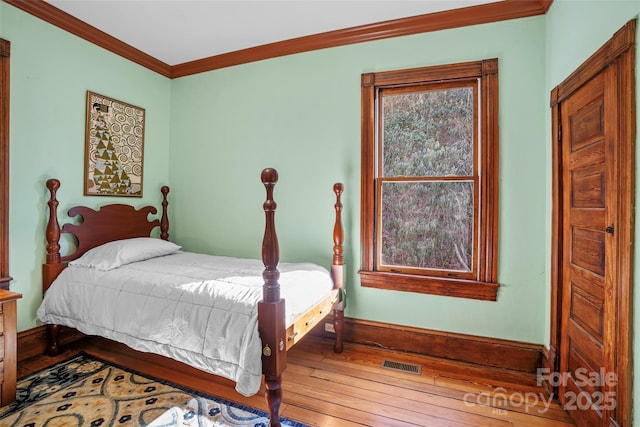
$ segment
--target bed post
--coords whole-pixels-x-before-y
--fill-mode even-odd
[[[162,212],[160,224],[160,229],[161,231],[160,238],[164,240],[168,240],[169,234],[168,235],[169,224],[167,212],[168,201],[167,200],[167,196],[170,190],[168,186],[161,186],[162,200]]]
[[[334,351],[340,354],[343,350],[343,335],[344,313],[345,300],[344,277],[343,253],[344,231],[342,223],[342,209],[341,196],[344,190],[343,183],[336,183],[333,188],[336,198],[335,209],[336,215],[333,233],[334,246],[333,247],[333,259],[331,271],[335,289],[339,289],[339,293],[340,301],[335,305],[333,315],[333,320],[335,335]]]
[[[278,180],[278,175],[275,169],[267,168],[262,171],[261,178],[266,190],[266,200],[263,205],[266,221],[262,247],[262,258],[265,268],[263,272],[263,299],[258,304],[258,324],[259,332],[262,342],[262,364],[265,381],[265,397],[269,410],[271,427],[280,427],[279,410],[282,400],[282,373],[286,366],[286,354],[285,337],[286,329],[284,300],[280,298],[279,272],[277,268],[279,261],[279,249],[278,240],[275,228],[275,212],[277,205],[273,198],[273,189]]]
[[[65,264],[61,263],[60,252],[60,246],[59,242],[60,236],[60,227],[57,218],[57,208],[59,203],[56,198],[56,193],[60,186],[59,180],[55,179],[50,179],[46,181],[46,186],[50,193],[50,197],[47,203],[49,207],[49,216],[46,231],[46,238],[47,242],[46,249],[47,253],[46,258],[46,262],[42,267],[42,287],[43,295],[63,269]],[[60,353],[59,338],[60,326],[48,324],[47,329],[48,344],[46,351],[48,355],[54,356]]]

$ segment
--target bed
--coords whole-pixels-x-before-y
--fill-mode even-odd
[[[286,366],[286,351],[332,313],[335,333],[334,351],[342,352],[343,311],[344,307],[343,271],[342,183],[332,187],[336,197],[333,236],[333,259],[330,270],[310,263],[280,263],[278,239],[275,227],[276,204],[273,195],[278,176],[276,169],[266,168],[260,175],[267,194],[264,204],[265,227],[262,245],[262,260],[249,260],[187,252],[169,241],[168,199],[169,187],[162,187],[161,218],[148,219],[158,211],[152,205],[138,209],[126,204],[108,204],[96,210],[81,205],[68,210],[68,217],[81,217],[80,223],[59,225],[56,194],[61,182],[51,178],[45,183],[49,191],[46,258],[42,271],[44,298],[37,315],[47,326],[47,354],[60,354],[59,334],[63,326],[73,328],[88,335],[98,335],[126,344],[135,349],[160,354],[235,381],[237,391],[247,396],[259,391],[263,379],[271,426],[279,426],[279,410],[282,400],[282,374]],[[64,233],[71,233],[78,245],[70,255],[61,255],[60,237]],[[160,228],[159,238],[152,237],[152,230]]]

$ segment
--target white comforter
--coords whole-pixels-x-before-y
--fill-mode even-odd
[[[258,392],[261,381],[261,342],[258,334],[257,317],[257,302],[262,299],[262,272],[265,268],[260,261],[181,252],[125,265],[110,271],[74,266],[68,266],[52,284],[37,312],[37,317],[43,322],[73,327],[86,334],[103,336],[126,344],[135,349],[165,355],[201,369],[236,381],[236,390],[247,397]],[[285,299],[287,322],[326,296],[333,286],[328,270],[313,264],[281,264],[278,268],[280,272],[281,295]]]

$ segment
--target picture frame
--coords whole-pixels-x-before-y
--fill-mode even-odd
[[[144,143],[145,109],[92,92],[87,90],[86,116],[84,196],[107,196],[142,197],[143,183],[143,165]]]

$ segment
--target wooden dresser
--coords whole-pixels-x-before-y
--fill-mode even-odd
[[[14,401],[16,397],[17,350],[16,311],[17,300],[21,298],[22,294],[0,289],[0,391],[0,406],[4,406]]]

